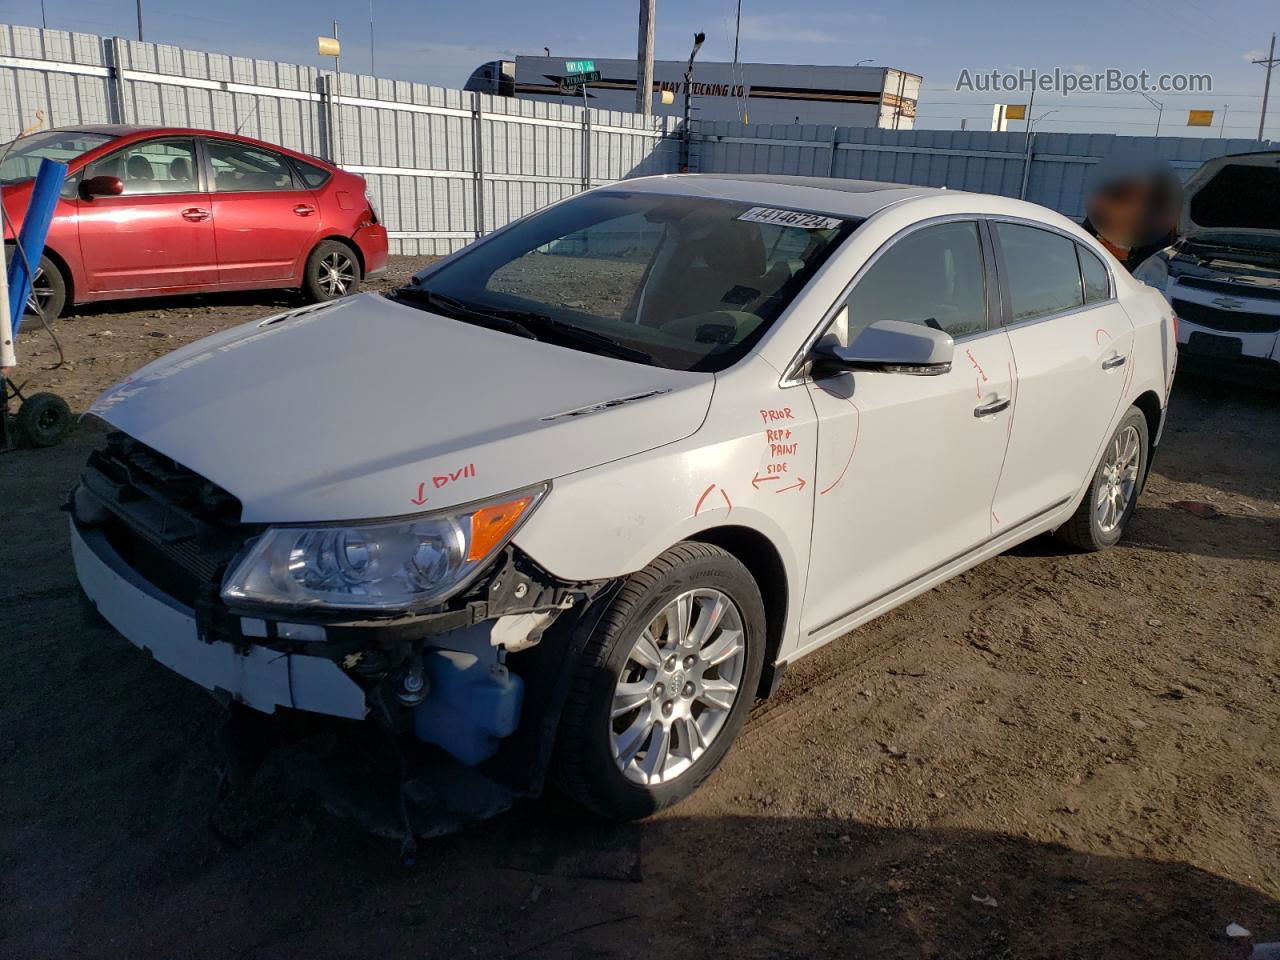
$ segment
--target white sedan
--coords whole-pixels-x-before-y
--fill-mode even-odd
[[[1115,545],[1132,515],[1162,428],[1177,353],[1171,308],[1065,217],[1014,199],[901,185],[806,178],[684,175],[632,180],[583,193],[524,218],[424,270],[400,290],[312,306],[223,332],[161,358],[106,392],[92,409],[116,431],[90,461],[73,497],[71,535],[79,581],[96,608],[127,638],[219,696],[269,713],[283,707],[385,723],[519,795],[539,792],[548,773],[585,807],[615,818],[641,817],[687,796],[721,762],[755,698],[770,694],[788,664],[912,597],[1020,542],[1052,531],[1084,551]]]

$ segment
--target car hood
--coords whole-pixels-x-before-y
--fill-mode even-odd
[[[696,431],[706,417],[715,375],[666,370],[535,341],[465,323],[367,294],[303,309],[228,330],[184,347],[148,365],[102,394],[90,412],[220,486],[240,500],[245,521],[299,522],[387,517],[437,509],[487,498],[674,442]]]
[[[1257,235],[1272,237],[1280,236],[1280,224],[1258,221],[1259,214],[1268,208],[1256,199],[1265,193],[1272,194],[1280,187],[1280,150],[1230,155],[1207,160],[1184,185],[1183,204],[1179,224],[1179,235],[1212,242],[1213,234]]]

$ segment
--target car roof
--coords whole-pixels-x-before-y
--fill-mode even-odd
[[[702,196],[823,211],[840,215],[865,218],[894,203],[922,197],[954,195],[961,191],[878,181],[784,175],[717,173],[713,174],[673,174],[625,180],[600,189],[635,189],[681,195]]]
[[[175,134],[211,137],[263,144],[274,149],[309,158],[311,155],[299,150],[258,138],[240,134],[203,128],[155,125],[105,124],[78,124],[54,128],[48,132],[93,133],[118,138],[152,134]],[[326,164],[331,163],[321,158],[315,158]]]

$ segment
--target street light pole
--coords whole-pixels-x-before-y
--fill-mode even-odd
[[[136,10],[138,42],[143,41],[143,23],[142,0],[136,0]]]
[[[679,172],[687,174],[689,166],[691,138],[691,91],[694,60],[705,39],[705,34],[700,32],[695,34],[693,47],[691,51],[684,77],[683,135],[681,141],[681,152]]]
[[[1163,109],[1163,103],[1145,93],[1140,93],[1147,101],[1158,108],[1158,113],[1156,129],[1154,135],[1158,138],[1160,129]]]

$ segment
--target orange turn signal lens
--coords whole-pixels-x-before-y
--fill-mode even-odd
[[[509,502],[485,507],[476,510],[471,516],[471,528],[470,545],[467,558],[468,562],[475,562],[484,558],[507,536],[523,514],[534,500],[534,496],[526,496]]]

